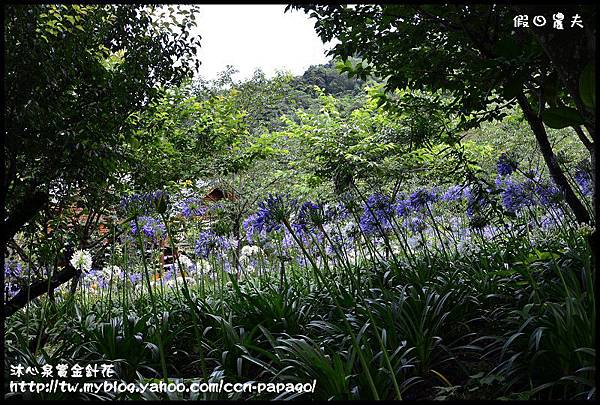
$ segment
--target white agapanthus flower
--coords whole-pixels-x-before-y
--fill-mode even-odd
[[[393,254],[400,254],[402,251],[403,253],[402,246],[402,245],[397,241],[393,241],[389,243]]]
[[[246,245],[242,247],[241,251],[241,255],[244,256],[250,257],[257,256],[262,253],[262,249],[258,246],[252,246]]]
[[[189,269],[189,268],[194,266],[194,264],[190,258],[182,254],[182,255],[179,256],[179,262],[184,269]]]
[[[92,258],[90,253],[86,250],[76,250],[73,254],[70,260],[72,266],[84,272],[86,272],[90,270],[92,266]]]
[[[171,288],[180,287],[178,288],[183,288],[184,284],[184,279],[180,276],[179,276],[175,278],[177,279],[171,279],[166,282],[167,287]],[[195,283],[195,279],[190,277],[185,277],[185,281],[188,286],[189,286]]]
[[[240,254],[240,264],[246,267],[248,267],[247,271],[254,271],[254,266],[251,265],[251,258],[254,258],[264,253],[261,248],[257,246],[252,246],[246,245],[242,247]],[[248,268],[252,267],[252,269]]]
[[[256,272],[256,267],[250,264],[245,267],[245,273],[252,273]]]
[[[115,277],[121,274],[121,270],[119,266],[113,265],[108,265],[102,268],[102,275],[106,280],[110,280],[111,277]]]
[[[205,261],[206,260],[203,260],[196,262],[196,268],[199,273],[200,271],[200,274],[210,274],[212,271],[212,267],[209,262]]]

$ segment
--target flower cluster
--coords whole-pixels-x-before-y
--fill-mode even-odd
[[[344,203],[341,202],[336,204],[325,204],[324,209],[324,214],[326,221],[334,222],[332,221],[340,222],[345,220],[351,215]]]
[[[228,240],[222,236],[220,236],[209,230],[201,232],[196,242],[195,252],[198,257],[204,258],[208,258],[211,254],[217,250],[224,250],[229,248],[230,244]]]
[[[387,230],[392,226],[391,221],[394,214],[395,210],[390,197],[377,193],[376,193],[369,196],[364,206],[363,214],[360,219],[359,225],[362,231],[367,235]]]
[[[362,254],[357,243],[372,242],[372,246],[402,253],[435,245],[445,248],[452,243],[459,249],[470,249],[479,237],[491,239],[505,232],[494,220],[494,215],[502,212],[514,214],[502,226],[513,223],[519,226],[534,221],[543,229],[551,229],[563,222],[560,217],[563,195],[551,180],[534,171],[517,170],[518,164],[507,154],[502,154],[496,163],[498,174],[495,185],[484,180],[440,189],[428,186],[413,189],[406,194],[391,195],[379,192],[370,195],[364,201],[352,192],[341,194],[335,203],[326,204],[320,201],[308,201],[300,203],[286,195],[270,195],[258,204],[257,210],[242,222],[248,244],[242,247],[238,258],[233,251],[242,241],[232,242],[224,236],[230,234],[230,228],[215,222],[212,229],[201,232],[195,241],[193,261],[183,255],[154,282],[176,281],[178,264],[182,265],[186,278],[189,273],[216,275],[219,269],[227,271],[264,269],[270,266],[258,266],[258,260],[296,260],[300,266],[310,266],[304,254],[311,255],[317,263],[340,260],[344,257],[358,257]],[[187,197],[176,204],[175,210],[187,219],[207,215],[219,218],[227,208],[218,203],[205,206],[202,200],[195,197]],[[155,241],[165,237],[165,225],[147,213],[138,217],[138,222],[132,221],[132,235],[141,234]],[[129,205],[138,206],[138,212],[152,212],[141,208],[160,204],[152,201],[165,199],[159,194],[152,193],[147,195],[129,197]],[[574,178],[583,194],[590,195],[592,186],[589,173],[579,168]],[[217,262],[202,260],[209,258],[222,257]],[[110,271],[103,269],[103,277],[107,277]]]
[[[195,265],[191,259],[185,255],[181,254],[178,257],[178,263],[180,263],[183,269],[184,270],[194,269]]]
[[[91,270],[92,266],[92,258],[90,253],[86,250],[76,250],[73,254],[70,260],[71,265],[75,268],[83,272],[87,272]]]
[[[502,195],[502,202],[507,211],[513,213],[525,207],[533,205],[534,203],[533,197],[528,188],[526,187],[527,183],[518,183],[509,178],[505,184],[505,189]]]
[[[130,222],[132,236],[138,237],[138,225],[139,225],[143,234],[148,238],[156,242],[165,238],[166,234],[166,229],[164,224],[160,220],[147,216],[142,216],[138,218],[138,223],[134,220]]]
[[[467,202],[467,206],[466,213],[469,218],[473,219],[479,214],[488,206],[490,202],[488,198],[489,196],[489,189],[484,190],[480,187],[475,188],[471,187],[466,187],[463,194],[466,198]]]
[[[264,255],[263,251],[260,247],[256,246],[245,245],[241,248],[240,257],[239,261],[241,265],[245,267],[247,272],[251,272],[255,270],[257,262],[259,257]]]
[[[104,289],[109,285],[110,280],[110,276],[108,276],[101,270],[96,269],[92,269],[86,273],[85,273],[83,281],[85,282],[83,283],[93,290]]]
[[[291,200],[288,196],[278,195],[270,195],[267,199],[259,203],[257,213],[244,222],[244,227],[247,233],[253,234],[265,232],[268,233],[281,229],[284,220],[288,219],[292,211],[296,208],[297,204],[296,200]]]
[[[161,190],[157,190],[152,192],[131,195],[122,197],[120,203],[120,209],[128,215],[148,215],[154,212],[163,213],[165,212],[168,205],[169,195],[167,192]]]
[[[200,217],[206,214],[208,207],[203,204],[202,200],[194,197],[188,197],[179,203],[179,208],[182,216],[187,219],[194,217]]]
[[[266,235],[266,233],[256,225],[258,218],[258,213],[254,213],[246,218],[243,222],[242,226],[246,233],[247,239],[249,243],[253,238],[258,238],[259,236],[263,239]]]
[[[497,171],[498,175],[503,176],[511,175],[518,167],[517,163],[507,154],[503,152],[500,156],[497,162]]]
[[[23,276],[23,267],[22,265],[19,261],[11,260],[10,259],[5,261],[4,273],[5,279],[10,279],[12,278],[17,279]]]
[[[582,169],[578,169],[575,173],[574,178],[584,196],[590,196],[592,193],[592,184],[591,177],[588,172]]]
[[[445,202],[448,202],[457,201],[463,198],[464,197],[464,193],[465,187],[460,185],[455,185],[450,187],[446,190],[446,191],[441,197],[440,199]]]
[[[396,203],[395,208],[397,215],[401,217],[405,217],[409,215],[410,214],[412,209],[411,206],[410,199],[401,199]]]
[[[5,262],[4,273],[4,299],[7,300],[13,298],[20,290],[19,281],[27,272],[19,261],[7,259]]]
[[[420,218],[418,217],[414,217],[412,218],[407,218],[405,221],[405,226],[409,229],[414,233],[423,231],[426,227],[426,223]]]
[[[527,207],[532,207],[539,204],[545,207],[551,207],[557,205],[562,197],[560,190],[549,180],[545,180],[535,173],[529,173],[529,177],[527,177],[522,181],[518,181],[512,178],[502,179],[498,178],[495,185],[502,190],[502,204],[508,212],[515,213]]]
[[[304,230],[308,229],[310,226],[314,226],[318,227],[323,225],[326,221],[325,212],[323,206],[320,204],[315,203],[311,201],[307,201],[301,205],[299,211],[298,210],[297,222]]]
[[[539,201],[543,206],[548,207],[555,206],[560,202],[562,198],[562,194],[558,188],[550,181],[541,181],[541,180],[534,183],[533,188],[533,194],[538,196]]]
[[[415,191],[410,197],[410,204],[412,208],[416,211],[427,206],[427,204],[432,203],[437,201],[437,196],[435,190],[430,190],[422,188]]]
[[[260,247],[256,246],[254,246],[246,245],[242,247],[241,252],[241,256],[254,257],[259,255],[263,253],[262,249]]]
[[[129,281],[133,284],[136,284],[140,282],[141,281],[143,277],[141,273],[130,273],[128,279],[129,277]]]

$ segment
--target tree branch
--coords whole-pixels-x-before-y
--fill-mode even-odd
[[[36,281],[26,288],[22,289],[8,302],[4,306],[4,316],[5,318],[9,317],[19,310],[27,305],[27,303],[49,291],[54,289],[67,282],[81,272],[73,267],[67,259],[65,268],[61,271],[54,274],[51,280],[47,280]],[[70,256],[67,252],[66,257]]]
[[[8,218],[3,221],[3,231],[0,237],[4,243],[9,240],[18,232],[22,226],[34,217],[49,200],[49,196],[47,193],[37,190],[28,193],[26,198],[12,210],[14,212]]]
[[[524,93],[520,93],[516,98],[536,138],[539,147],[550,174],[555,183],[564,194],[565,200],[575,215],[576,219],[579,223],[590,223],[591,219],[589,214],[586,208],[576,195],[559,165],[548,138],[548,136],[541,119],[533,110]]]
[[[581,141],[590,152],[593,152],[593,142],[589,140],[585,134],[580,126],[573,126],[573,128],[576,133]]]

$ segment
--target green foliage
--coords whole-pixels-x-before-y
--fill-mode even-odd
[[[391,178],[403,169],[399,163],[403,156],[416,146],[421,145],[448,132],[431,132],[439,130],[432,125],[426,126],[425,121],[432,123],[431,117],[435,112],[428,115],[422,115],[417,122],[410,120],[410,111],[404,111],[400,114],[387,111],[380,111],[377,107],[377,96],[381,85],[367,90],[370,98],[360,107],[354,110],[346,117],[341,114],[333,96],[321,93],[321,111],[317,114],[298,111],[298,123],[290,119],[285,120],[286,128],[278,134],[284,139],[295,140],[297,144],[294,155],[303,157],[295,166],[315,175],[310,181],[332,181],[336,192],[340,193],[349,189],[356,180],[372,178]]]
[[[336,98],[340,98],[346,95],[359,95],[365,82],[360,79],[353,79],[344,74],[344,70],[338,68],[339,64],[332,60],[324,65],[314,66],[310,66],[301,77],[296,79],[297,85],[304,84],[311,87],[316,86],[323,90],[326,94],[335,96]]]
[[[76,195],[94,202],[98,209],[106,203],[106,194],[122,188],[122,178],[129,170],[128,145],[135,142],[131,116],[140,113],[155,97],[160,86],[176,84],[193,71],[198,41],[188,33],[194,25],[191,11],[171,9],[161,17],[155,14],[155,6],[105,5],[45,5],[5,7],[5,38],[7,57],[5,65],[6,143],[4,147],[7,178],[2,187],[2,194],[6,196],[8,219],[12,233],[38,212],[49,196],[71,197]],[[31,200],[33,194],[43,203]]]
[[[152,104],[144,114],[134,118],[133,124],[137,129],[131,151],[131,159],[136,168],[132,172],[132,188],[153,189],[204,176],[207,172],[213,174],[237,170],[246,163],[243,160],[245,156],[239,156],[240,145],[248,137],[248,129],[245,112],[237,108],[232,96],[218,95],[205,99],[198,99],[187,84],[180,87],[165,90],[163,95]]]
[[[293,397],[274,393],[247,393],[232,397],[225,393],[199,394],[215,399],[294,399],[347,399],[372,397],[364,370],[333,301],[338,300],[355,335],[380,398],[395,399],[392,381],[377,334],[387,351],[404,399],[443,398],[449,399],[506,398],[593,398],[595,350],[594,275],[588,259],[589,249],[579,230],[565,229],[557,233],[539,234],[534,248],[529,236],[482,242],[477,251],[453,255],[416,256],[409,267],[387,269],[367,263],[353,270],[361,272],[366,287],[355,296],[344,293],[346,270],[340,269],[326,277],[337,289],[320,290],[306,274],[278,290],[272,274],[238,280],[233,276],[229,285],[205,291],[197,285],[191,289],[193,304],[201,310],[199,319],[192,316],[189,305],[175,290],[163,294],[157,289],[157,309],[164,317],[159,329],[147,294],[131,292],[129,298],[115,299],[113,306],[102,305],[102,298],[88,300],[83,295],[74,303],[62,299],[51,305],[33,305],[6,321],[7,360],[27,365],[56,364],[66,361],[115,362],[119,381],[154,380],[159,373],[156,333],[160,333],[169,353],[169,381],[198,381],[200,373],[199,348],[206,352],[205,365],[211,372],[210,381],[309,382],[316,378],[316,393]],[[49,342],[38,352],[26,348],[44,323],[44,315],[53,321],[43,326]],[[190,332],[196,324],[202,331],[201,347]],[[115,394],[100,394],[106,400]],[[120,394],[121,398],[135,397],[128,394]]]
[[[573,127],[582,143],[591,151],[591,143],[582,132],[582,125],[592,137],[595,133],[595,111],[590,108],[594,95],[590,87],[593,83],[594,36],[597,14],[594,7],[574,5],[568,7],[573,15],[588,15],[591,30],[581,34],[558,34],[544,30],[511,30],[513,19],[517,14],[540,15],[550,11],[546,6],[472,5],[362,5],[291,5],[287,8],[302,9],[316,19],[315,28],[323,42],[338,40],[329,55],[342,59],[342,70],[361,77],[374,76],[385,78],[386,93],[407,89],[446,98],[448,102],[442,105],[448,117],[456,117],[456,129],[466,130],[478,127],[481,123],[501,120],[506,114],[506,107],[519,106],[533,131],[550,173],[579,222],[593,222],[585,205],[574,192],[562,168],[558,165],[544,125],[555,128]],[[394,99],[382,93],[379,105],[394,107]],[[349,57],[360,57],[359,64],[345,63]]]
[[[311,5],[292,7],[302,9],[317,19],[315,27],[324,43],[335,38],[339,41],[329,53],[342,59],[341,69],[362,78],[372,74],[385,79],[386,87],[389,92],[399,89],[426,90],[434,94],[439,91],[450,96],[453,101],[446,107],[459,117],[461,128],[470,128],[482,122],[503,117],[503,111],[497,106],[504,103],[513,104],[517,95],[545,87],[544,101],[556,105],[557,99],[562,104],[573,106],[573,100],[567,93],[565,82],[557,81],[556,72],[547,69],[552,56],[545,53],[535,35],[526,30],[516,35],[505,27],[512,27],[512,18],[519,12],[510,6],[484,5],[471,6],[403,5]],[[588,67],[581,78],[589,89],[592,67]],[[360,56],[360,63],[349,63],[348,57]],[[592,97],[591,89],[581,94],[589,102]]]

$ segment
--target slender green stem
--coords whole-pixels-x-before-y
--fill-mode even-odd
[[[159,317],[158,310],[150,281],[150,276],[148,270],[144,245],[141,230],[139,226],[138,218],[136,215],[135,221],[138,237],[138,241],[141,251],[143,266],[146,278],[146,282],[152,307],[156,318],[157,326],[157,336],[159,348],[159,352],[164,382],[168,382],[168,375],[166,363],[166,358],[164,350],[164,346],[162,340],[162,316]]]

